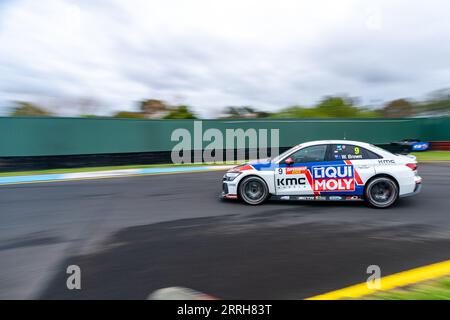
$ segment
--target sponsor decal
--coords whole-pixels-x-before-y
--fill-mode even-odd
[[[335,165],[331,166],[317,166],[312,168],[313,186],[312,186],[314,191],[354,191],[355,187],[354,170],[352,165]]]
[[[282,177],[276,178],[276,187],[280,189],[287,188],[294,188],[297,186],[301,186],[310,185],[315,196],[320,195],[320,192],[332,192],[355,191],[356,185],[363,185],[362,180],[350,160],[344,160],[344,164],[314,166],[308,170],[308,167],[298,167],[278,168],[278,174],[282,175],[284,171],[287,177]],[[301,175],[299,177],[295,175]]]
[[[293,178],[279,178],[276,180],[278,188],[279,187],[287,187],[301,185],[306,185],[306,179],[305,177],[301,177],[297,178],[291,177]]]
[[[345,200],[359,200],[362,198],[359,196],[349,196],[345,197]]]
[[[395,160],[384,159],[380,159],[379,161],[378,159],[378,163],[382,165],[384,165],[395,164]]]
[[[290,200],[311,201],[342,201],[346,200],[349,201],[353,201],[362,200],[362,196],[279,196],[278,199],[281,200]]]
[[[289,167],[291,168],[286,168],[286,175],[295,174],[303,174],[307,171],[307,167]]]
[[[296,199],[301,200],[313,200],[316,198],[313,196],[300,196]]]
[[[320,179],[314,180],[314,191],[354,191],[355,189],[355,185],[354,180],[353,178],[349,178],[347,179]]]
[[[362,159],[362,155],[360,154],[355,155],[351,154],[348,154],[347,156],[346,154],[346,159],[352,160],[355,159]],[[345,155],[342,155],[343,160],[345,157],[344,157]]]
[[[313,167],[313,179],[330,178],[349,178],[347,177],[353,178],[353,166],[349,165],[334,165],[330,166],[317,166]]]

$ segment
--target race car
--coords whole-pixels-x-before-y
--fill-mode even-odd
[[[404,140],[397,142],[392,142],[390,145],[403,147],[404,150],[405,148],[406,153],[411,152],[423,151],[427,151],[429,148],[429,142],[426,142],[414,139],[404,139]]]
[[[225,199],[239,199],[250,205],[259,205],[268,199],[289,200],[348,201],[360,201],[364,200],[371,206],[377,208],[387,208],[393,205],[399,198],[416,194],[421,191],[422,180],[417,171],[418,166],[415,156],[394,154],[368,143],[345,140],[325,140],[323,141],[314,141],[300,144],[273,158],[260,161],[249,162],[230,169],[223,177],[223,189],[221,197]]]

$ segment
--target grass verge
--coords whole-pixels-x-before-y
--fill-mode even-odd
[[[417,152],[411,153],[411,154],[416,156],[418,161],[420,162],[435,161],[450,161],[450,151],[428,151],[424,152]]]
[[[450,277],[446,277],[434,280],[426,282],[409,286],[402,288],[389,291],[376,293],[362,298],[364,299],[373,300],[450,300]]]

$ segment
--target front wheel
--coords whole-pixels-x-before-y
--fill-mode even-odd
[[[393,205],[397,201],[399,194],[398,187],[394,180],[388,177],[377,177],[370,181],[367,186],[365,192],[365,198],[368,203],[373,207],[378,208],[387,208]]]
[[[242,200],[246,203],[252,205],[257,205],[263,203],[267,199],[269,192],[265,181],[261,178],[255,176],[251,176],[246,178],[240,183],[239,188],[239,195]]]

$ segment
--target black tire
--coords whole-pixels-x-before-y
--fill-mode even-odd
[[[239,196],[241,200],[248,204],[253,205],[258,205],[264,202],[268,198],[269,192],[267,186],[265,182],[262,178],[255,176],[250,176],[244,179],[239,185]]]
[[[388,177],[380,176],[373,179],[369,181],[365,189],[365,199],[369,205],[375,208],[386,208],[390,207],[395,204],[398,199],[399,195],[399,189],[397,183],[393,179]]]

